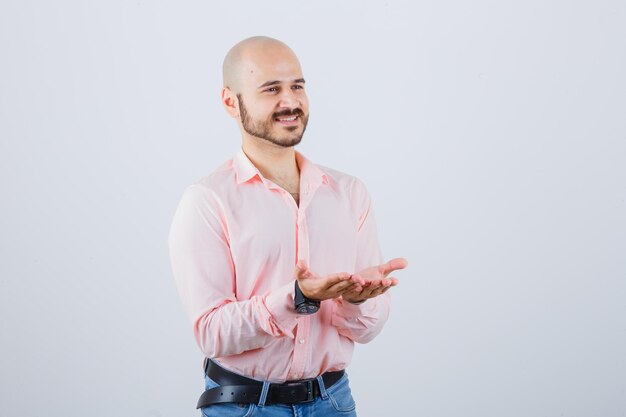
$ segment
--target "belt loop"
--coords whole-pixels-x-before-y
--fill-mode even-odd
[[[320,375],[316,377],[320,390],[320,393],[323,400],[325,400],[329,397],[328,396],[325,385],[323,380],[322,375]]]
[[[258,404],[257,403],[258,407],[263,407],[265,404],[267,397],[270,385],[270,381],[263,381],[263,385],[262,390]]]

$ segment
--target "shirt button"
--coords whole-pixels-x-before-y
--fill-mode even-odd
[[[306,343],[305,342],[305,340],[306,339],[303,338],[299,339],[299,343],[302,344]]]

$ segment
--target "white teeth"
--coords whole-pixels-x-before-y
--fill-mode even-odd
[[[294,121],[296,118],[296,116],[292,116],[294,117],[286,118],[279,118],[280,121]]]

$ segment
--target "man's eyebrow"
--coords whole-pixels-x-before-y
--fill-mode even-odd
[[[259,89],[273,85],[279,84],[282,82],[278,80],[271,80],[273,81],[268,81],[264,83],[258,87]],[[297,79],[293,80],[294,83],[305,83],[305,80],[302,78]]]

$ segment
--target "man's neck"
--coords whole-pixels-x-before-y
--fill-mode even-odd
[[[299,179],[299,169],[296,160],[294,147],[281,147],[268,142],[264,144],[260,141],[243,138],[242,148],[245,154],[261,173],[265,177],[269,179],[281,181]]]

